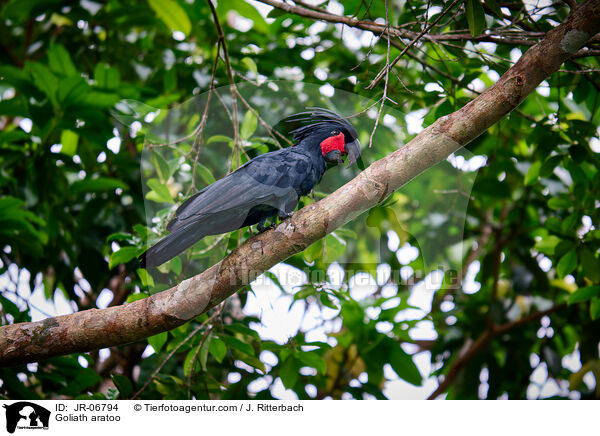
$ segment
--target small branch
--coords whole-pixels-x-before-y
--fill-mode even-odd
[[[219,56],[219,47],[220,43],[217,43],[217,51],[212,67],[211,78],[205,108],[201,120],[199,124],[192,134],[195,135],[194,143],[190,151],[195,153],[192,175],[192,181],[185,195],[186,198],[195,186],[196,180],[197,165],[199,159],[203,132],[206,126],[208,117],[208,110],[210,105],[212,94],[214,90],[214,83],[216,74],[216,70]]]
[[[191,390],[192,380],[194,373],[195,364],[199,353],[204,344],[207,339],[213,328],[214,323],[210,323],[204,333],[201,342],[199,343],[190,363],[190,370],[187,381],[188,394],[187,395],[188,399],[191,399]],[[211,318],[214,319],[222,313],[224,307],[224,303],[221,303],[215,313]]]
[[[293,142],[276,130],[271,128],[263,119],[260,115],[246,100],[238,90],[237,94],[240,99],[245,106],[256,116],[259,123],[264,127],[267,132],[276,142],[280,148],[283,148],[279,145],[279,141],[275,135],[279,136],[283,140],[290,146],[293,145]]]
[[[215,313],[195,329],[189,333],[187,337],[182,341],[166,356],[146,382],[132,397],[131,399],[135,399],[145,390],[158,374],[163,367],[170,358],[185,344],[190,340],[200,331],[207,325],[213,321],[216,316],[220,313],[222,309],[215,311]]]
[[[500,271],[502,260],[502,252],[506,240],[502,238],[501,229],[502,231],[508,210],[504,201],[503,200],[501,208],[499,223],[498,227],[494,229],[495,237],[495,241],[493,254],[492,281],[493,279],[490,300],[490,309],[488,312],[488,327],[493,330],[495,327],[495,322],[493,318],[493,309],[494,305],[497,300],[500,275]]]
[[[221,47],[223,51],[223,56],[225,64],[230,87],[230,90],[232,98],[232,112],[234,132],[234,146],[239,148],[239,129],[237,103],[237,94],[238,94],[233,71],[231,64],[226,42],[225,34],[219,20],[218,15],[212,0],[206,0],[211,10]],[[238,154],[238,160],[239,158],[239,152]]]
[[[444,379],[439,385],[437,389],[427,398],[430,400],[435,399],[449,388],[460,372],[468,363],[472,358],[476,355],[496,337],[530,322],[538,320],[568,306],[565,304],[560,304],[547,310],[533,313],[526,316],[518,320],[510,322],[497,326],[491,326],[474,342],[454,361]]]
[[[458,289],[470,266],[474,262],[475,262],[481,253],[484,247],[488,242],[493,230],[493,229],[488,220],[481,226],[481,232],[477,240],[476,246],[471,248],[463,263],[462,267],[456,278],[452,282],[448,288],[436,295],[436,300],[441,301],[449,294],[451,294],[454,290]]]
[[[372,131],[370,135],[369,142],[369,148],[371,148],[374,135],[377,129],[383,108],[387,100],[389,73],[391,69],[391,65],[389,69],[388,67],[390,64],[390,36],[389,13],[388,2],[389,1],[385,0],[386,18],[387,48],[387,52],[385,72],[385,80],[383,94],[380,105]]]
[[[440,21],[443,16],[451,10],[460,0],[454,0],[452,4],[444,11],[428,26],[415,37],[401,52],[390,64],[389,59],[389,17],[387,21],[388,23],[387,31],[388,37],[388,61],[384,69],[382,69],[371,83],[367,88],[371,90],[380,82],[381,78],[385,75],[386,81],[387,83],[387,77],[388,73],[393,67],[410,48],[434,26]]]

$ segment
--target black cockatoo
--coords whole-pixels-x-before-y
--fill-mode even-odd
[[[309,194],[322,177],[329,166],[344,162],[341,156],[347,156],[348,166],[354,164],[360,156],[361,151],[356,130],[348,121],[332,111],[320,108],[309,108],[307,112],[298,113],[287,118],[288,122],[300,123],[301,127],[292,131],[293,139],[297,142],[294,146],[257,156],[236,170],[190,197],[177,209],[175,217],[168,223],[167,228],[170,233],[140,256],[142,267],[158,266],[174,257],[204,237],[228,232],[247,226],[258,224],[258,231],[264,231],[266,219],[277,215],[282,219],[291,215],[298,203],[300,197]]]

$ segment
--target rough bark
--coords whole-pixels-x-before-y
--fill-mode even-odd
[[[520,104],[522,100],[600,30],[600,0],[589,0],[574,9],[566,21],[551,31],[537,44],[529,49],[516,64],[503,75],[496,84],[456,112],[439,119],[406,145],[390,155],[374,163],[352,180],[324,199],[302,209],[275,229],[251,238],[225,258],[202,273],[184,281],[171,289],[132,303],[100,310],[89,310],[36,322],[9,325],[0,328],[0,366],[9,366],[75,352],[81,352],[133,342],[176,327],[207,311],[248,283],[258,274],[296,254],[334,230],[385,199],[393,192],[421,173],[474,139]]]

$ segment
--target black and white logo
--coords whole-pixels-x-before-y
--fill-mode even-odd
[[[14,433],[16,429],[48,429],[51,412],[45,408],[34,403],[25,401],[21,401],[8,405],[4,405],[6,417],[6,428],[9,433]]]

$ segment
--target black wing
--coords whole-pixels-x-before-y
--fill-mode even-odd
[[[291,212],[298,203],[299,193],[305,190],[299,188],[314,171],[310,163],[310,157],[286,149],[259,156],[225,177],[215,182],[188,199],[177,209],[175,218],[166,227],[171,233],[162,239],[140,256],[142,267],[160,265],[188,248],[205,236],[228,232],[258,222],[258,217],[275,215],[278,211]],[[251,211],[254,215],[247,220]],[[256,214],[257,207],[261,213]]]
[[[254,207],[262,205],[269,206],[280,210],[289,209],[292,203],[294,208],[298,201],[298,188],[309,169],[308,158],[297,153],[293,153],[289,150],[283,150],[259,156],[225,177],[213,183],[184,202],[176,211],[176,217],[168,224],[167,229],[172,231],[198,221],[204,221],[208,219],[226,219],[229,224],[230,230],[219,230],[218,233],[237,229],[241,226],[250,210]],[[222,228],[226,223],[215,223],[216,227]]]

